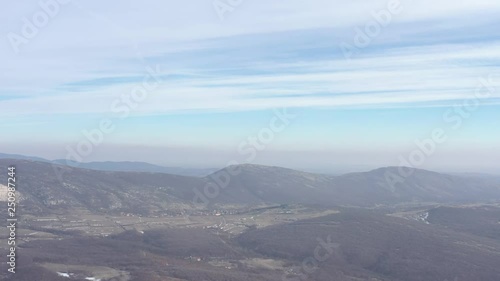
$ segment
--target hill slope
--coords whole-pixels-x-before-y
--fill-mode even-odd
[[[500,275],[500,244],[497,240],[461,233],[433,225],[391,217],[377,212],[362,210],[343,210],[338,214],[255,230],[251,230],[238,237],[239,243],[247,248],[269,257],[294,261],[299,270],[292,272],[287,280],[297,280],[302,276],[307,276],[307,280],[392,280],[396,281],[451,280],[466,280],[489,281],[497,280]],[[316,267],[308,272],[301,268],[302,262],[315,258],[315,252],[322,259],[315,261]]]
[[[228,186],[222,190],[221,195],[213,200],[222,203],[232,202],[245,203],[291,203],[360,206],[369,207],[377,205],[393,205],[407,203],[430,202],[444,203],[487,202],[500,200],[500,181],[486,178],[476,178],[453,176],[424,170],[412,169],[412,175],[392,187],[386,175],[398,175],[398,167],[382,168],[367,172],[346,174],[339,176],[330,176],[303,172],[277,167],[271,167],[255,165],[242,165],[238,167],[229,167],[213,174],[209,177],[216,177],[222,174],[229,174],[228,170],[240,170],[237,175],[232,176]]]
[[[225,169],[204,178],[181,176],[162,173],[98,171],[57,165],[36,161],[0,159],[0,170],[6,171],[8,164],[16,164],[18,173],[18,190],[21,202],[25,206],[24,210],[32,212],[61,211],[68,209],[86,209],[93,212],[123,212],[147,214],[192,209],[196,190],[203,195],[209,184],[213,187],[217,179],[226,179],[227,186],[222,186],[216,196],[207,196],[210,208],[215,205],[236,204],[254,205],[259,204],[289,204],[294,203],[311,205],[372,207],[378,205],[392,206],[399,204],[433,202],[442,203],[465,203],[500,201],[500,183],[493,180],[452,176],[421,170],[415,170],[413,175],[392,190],[385,179],[385,173],[396,168],[385,168],[363,173],[348,174],[336,177],[302,172],[283,168],[252,165],[243,165],[229,168],[236,169],[240,172],[230,177]],[[6,172],[0,175],[0,182],[6,183]]]

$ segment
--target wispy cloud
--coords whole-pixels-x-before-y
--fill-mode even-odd
[[[203,107],[221,110],[240,102],[257,107],[274,106],[269,102],[314,105],[327,101],[326,105],[356,105],[360,102],[357,96],[346,97],[338,95],[373,93],[368,100],[400,92],[399,98],[380,100],[387,103],[422,100],[411,95],[427,96],[441,92],[441,96],[428,100],[460,98],[460,93],[474,87],[474,77],[497,70],[500,55],[497,41],[493,37],[500,34],[493,27],[498,25],[499,1],[400,1],[406,8],[373,44],[349,61],[343,60],[338,47],[339,43],[352,37],[354,26],[361,26],[371,19],[370,13],[386,6],[388,1],[352,2],[318,0],[306,2],[295,0],[284,3],[261,1],[246,2],[227,20],[221,23],[212,9],[211,1],[200,1],[197,5],[175,1],[154,1],[121,3],[110,1],[75,1],[63,7],[55,19],[17,55],[13,54],[8,40],[4,40],[0,46],[2,63],[0,67],[1,77],[0,106],[8,109],[2,114],[10,114],[9,109],[16,105],[18,114],[42,113],[39,103],[51,103],[51,113],[76,111],[98,112],[107,109],[73,108],[70,99],[88,105],[95,104],[97,98],[105,100],[108,94],[117,93],[142,77],[145,65],[158,63],[169,79],[162,89],[157,91],[155,103],[169,102],[177,106],[167,106],[163,109],[145,105],[141,112],[193,109],[198,108],[194,100],[212,101]],[[30,18],[39,8],[36,0],[10,4],[0,14],[9,23],[0,28],[0,33],[21,32],[23,17]],[[465,27],[462,19],[466,16],[472,19]],[[240,105],[233,110],[245,110]],[[451,38],[452,44],[444,45]]]
[[[318,54],[309,60],[299,54],[293,54],[281,60],[259,60],[231,62],[231,51],[238,50],[237,46],[225,47],[223,42],[233,40],[227,37],[219,46],[201,50],[167,53],[160,57],[146,58],[148,64],[157,62],[163,73],[162,77],[165,82],[134,113],[141,115],[158,114],[192,110],[253,110],[280,106],[297,107],[313,107],[386,106],[408,104],[416,106],[443,105],[443,101],[450,103],[466,98],[474,93],[479,77],[495,73],[492,79],[499,83],[498,67],[500,60],[500,45],[498,41],[492,41],[485,45],[481,43],[439,44],[420,46],[395,46],[367,51],[363,56],[350,60],[327,53]],[[34,75],[31,83],[18,82],[10,87],[11,92],[26,93],[18,96],[8,95],[9,83],[4,86],[5,96],[0,102],[3,109],[1,115],[20,114],[94,113],[104,114],[109,112],[111,101],[120,95],[127,94],[135,84],[140,83],[146,70],[138,64],[126,62],[108,65],[96,73],[90,68],[80,68],[74,73],[65,69],[40,70],[41,79]],[[272,48],[267,50],[259,50],[259,56],[276,54],[277,50]],[[240,52],[237,56],[256,56],[251,48]],[[496,103],[500,93],[496,93],[483,103]],[[50,86],[44,84],[36,85],[38,79],[53,82]],[[210,57],[213,53],[224,54],[229,62],[218,56]],[[299,53],[305,49],[285,49]],[[41,87],[36,91],[29,91],[33,87]],[[191,57],[186,63],[182,57]],[[306,50],[315,50],[313,45]]]

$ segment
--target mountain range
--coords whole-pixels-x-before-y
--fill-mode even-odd
[[[419,281],[425,280],[448,281],[474,280],[491,281],[498,279],[500,256],[500,180],[494,177],[479,175],[452,175],[404,167],[388,167],[336,176],[311,173],[279,167],[246,164],[226,167],[203,177],[176,175],[161,172],[111,171],[88,169],[37,159],[5,159],[0,160],[0,200],[6,202],[8,167],[16,166],[16,181],[17,213],[21,219],[19,226],[19,272],[15,276],[0,273],[0,279],[20,281],[92,280],[147,281],[231,280],[236,281],[260,280]],[[393,179],[401,176],[401,171],[411,174],[394,184]],[[7,228],[3,228],[0,235],[7,239]],[[6,263],[2,263],[0,272],[5,272]],[[7,215],[5,207],[0,214]]]
[[[221,205],[236,205],[295,204],[314,205],[330,207],[335,206],[363,207],[396,206],[402,204],[453,203],[457,204],[494,202],[496,198],[500,198],[500,182],[497,178],[465,177],[443,174],[425,170],[412,169],[412,175],[392,187],[387,178],[388,174],[397,175],[399,169],[395,167],[382,168],[363,173],[352,173],[336,176],[308,173],[284,168],[248,164],[228,167],[204,177],[184,176],[165,173],[102,171],[79,168],[40,161],[13,159],[0,159],[0,170],[6,171],[8,165],[15,165],[17,169],[19,198],[24,210],[28,212],[61,212],[71,209],[84,209],[94,212],[116,213],[120,212],[135,213],[148,215],[166,212],[173,212],[197,209],[214,209]],[[0,182],[7,183],[7,173],[0,174]]]
[[[191,176],[205,176],[217,170],[216,168],[191,168],[171,167],[167,167],[139,161],[118,161],[86,162],[79,162],[63,159],[50,160],[38,157],[15,154],[10,154],[0,153],[0,159],[12,159],[27,160],[50,163],[87,169],[107,171],[124,171],[147,172],[164,173]]]

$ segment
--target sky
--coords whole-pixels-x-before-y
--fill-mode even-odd
[[[6,1],[1,12],[0,39],[0,152],[25,154],[48,158],[84,161],[145,161],[161,165],[191,167],[221,167],[231,163],[247,162],[327,172],[362,170],[383,166],[406,165],[437,170],[492,173],[500,169],[500,2],[493,0],[390,1],[290,0],[286,1],[240,0],[152,1],[41,0],[37,1]]]

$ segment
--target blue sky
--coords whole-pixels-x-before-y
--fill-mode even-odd
[[[31,22],[41,13],[47,13],[38,1],[8,2],[0,14],[5,23],[0,26],[4,39],[0,43],[0,79],[1,151],[35,155],[50,158],[65,158],[68,146],[75,146],[83,139],[82,131],[96,129],[101,120],[109,118],[117,128],[83,160],[136,160],[176,166],[223,166],[230,160],[245,161],[236,149],[245,140],[267,126],[275,108],[286,108],[298,116],[260,152],[254,162],[316,170],[359,169],[398,164],[398,157],[415,149],[414,140],[428,137],[434,128],[445,128],[450,136],[422,166],[433,169],[492,171],[498,169],[500,104],[500,1],[400,1],[399,9],[365,46],[359,47],[347,58],[341,46],[354,46],[358,30],[374,23],[374,14],[387,13],[391,1],[340,1],[336,0],[290,1],[244,1],[220,18],[214,8],[215,1],[89,1],[75,0],[65,3],[47,0],[42,3],[57,3],[46,23],[22,43],[12,41],[13,36],[23,36],[24,18]],[[113,104],[132,92],[149,74],[148,69],[158,72],[149,82],[161,81],[124,118],[113,109]],[[476,100],[481,106],[470,113],[456,129],[442,116],[473,97],[482,77],[489,82],[489,95]]]

